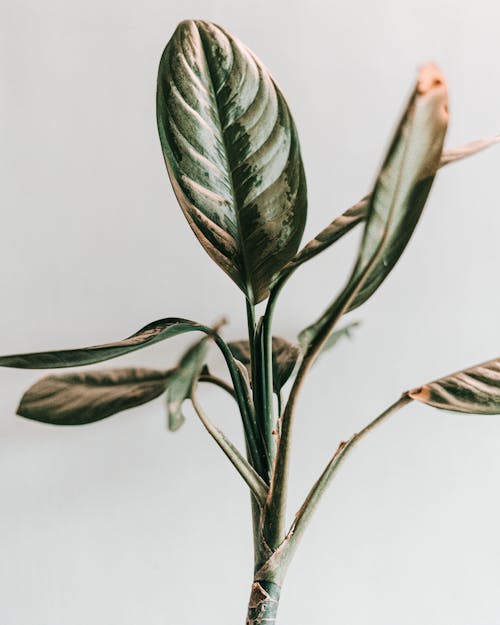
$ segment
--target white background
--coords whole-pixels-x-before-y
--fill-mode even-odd
[[[169,186],[156,134],[154,107],[157,64],[164,46],[180,19],[201,18],[223,23],[266,62],[287,96],[300,132],[309,188],[310,206],[306,240],[369,189],[420,64],[431,59],[440,65],[449,82],[451,119],[448,146],[500,132],[500,5],[494,0],[380,0],[373,2],[194,0],[127,0],[0,0],[0,177],[1,229],[0,234],[0,353],[81,346],[125,337],[151,320],[180,315],[209,323],[225,312],[232,317],[227,337],[240,338],[245,330],[243,299],[234,285],[207,257],[187,226]],[[239,479],[187,407],[188,423],[175,435],[166,432],[163,399],[90,426],[60,429],[15,417],[19,396],[41,373],[0,370],[0,625],[219,625],[243,623],[251,576],[251,546],[248,495]],[[344,466],[320,508],[292,566],[282,596],[280,623],[291,625],[497,625],[500,621],[500,418],[442,413],[412,404],[362,442]],[[319,362],[300,402],[294,444],[291,503],[292,513],[339,442],[395,400],[401,391],[446,373],[499,355],[499,313],[500,151],[498,147],[441,172],[417,232],[396,269],[370,302],[352,316],[364,322],[358,334]],[[277,315],[277,332],[289,338],[315,318],[341,284],[355,253],[356,234],[299,271],[286,290]],[[181,337],[111,363],[167,367],[187,342]],[[241,441],[236,410],[220,392],[204,389],[205,408],[237,441]],[[215,359],[214,369],[223,375],[223,365]]]

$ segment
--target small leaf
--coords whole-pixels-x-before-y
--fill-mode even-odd
[[[29,369],[45,369],[71,367],[91,364],[112,359],[183,333],[197,330],[206,331],[205,327],[189,320],[177,318],[167,318],[150,323],[127,339],[106,344],[78,349],[11,355],[0,357],[0,366]]]
[[[299,346],[293,344],[280,337],[272,337],[272,343],[273,391],[278,394],[291,375],[300,356],[301,352]],[[251,381],[251,368],[250,347],[248,341],[243,340],[227,344],[234,357],[245,366]]]
[[[18,415],[38,421],[58,425],[79,425],[98,421],[121,411],[144,404],[162,394],[166,389],[169,372],[143,368],[125,368],[103,371],[95,371],[71,374],[46,376],[35,383],[23,396],[17,411]]]
[[[182,357],[179,364],[170,377],[166,394],[167,402],[168,425],[169,431],[176,431],[181,427],[185,420],[182,410],[182,405],[184,401],[190,397],[193,384],[198,378],[202,372],[205,366],[204,361],[206,357],[208,348],[208,337],[204,337],[188,349]]]
[[[500,414],[500,358],[487,362],[442,378],[408,392],[410,398],[441,409],[459,412],[479,414]]]
[[[331,349],[343,338],[351,338],[353,330],[361,325],[360,322],[353,322],[333,332],[325,343],[322,349],[322,353]]]
[[[493,145],[500,142],[500,134],[492,137],[471,142],[462,146],[445,150],[442,155],[440,163],[441,167],[455,162],[476,154]]]
[[[297,132],[285,99],[267,70],[248,48],[222,28],[209,22],[188,20],[180,23],[166,47],[159,65],[157,95],[157,117],[160,140],[169,176],[179,203],[191,228],[206,251],[243,291],[249,300],[256,303],[266,298],[273,278],[294,255],[299,245],[306,219],[306,185]]]

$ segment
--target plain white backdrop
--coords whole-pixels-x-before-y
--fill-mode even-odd
[[[448,146],[500,132],[500,5],[494,0],[381,0],[377,2],[173,0],[0,0],[0,216],[0,353],[11,353],[94,344],[125,337],[151,320],[180,315],[210,324],[223,313],[230,315],[229,338],[240,338],[245,331],[243,299],[237,289],[200,248],[177,206],[165,172],[155,126],[155,83],[158,59],[179,20],[199,17],[225,25],[264,59],[287,96],[299,130],[308,180],[310,206],[305,241],[369,189],[421,62],[436,61],[449,79],[451,120]],[[86,427],[60,429],[15,417],[19,396],[43,372],[0,370],[0,625],[230,625],[243,623],[251,578],[249,499],[240,480],[189,410],[187,424],[175,435],[166,432],[163,399]],[[289,625],[495,625],[500,622],[500,418],[440,412],[413,404],[364,440],[343,467],[302,543],[283,590],[279,622]],[[500,147],[441,172],[417,230],[398,266],[370,302],[352,316],[364,323],[354,338],[320,360],[302,396],[294,441],[291,515],[338,444],[397,398],[401,391],[451,371],[497,356],[500,337],[499,313]],[[297,273],[285,291],[276,319],[277,332],[291,339],[320,312],[339,287],[354,258],[356,234]],[[188,341],[179,337],[108,365],[168,366]],[[216,390],[203,391],[207,412],[241,443],[238,419],[231,403]],[[222,376],[223,366],[214,356],[214,368]]]

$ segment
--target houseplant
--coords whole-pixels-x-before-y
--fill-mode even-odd
[[[341,443],[288,529],[284,524],[291,436],[297,398],[306,376],[321,350],[350,330],[337,327],[344,313],[361,306],[380,285],[400,257],[416,225],[438,168],[493,143],[493,139],[442,152],[448,117],[446,85],[440,72],[434,66],[423,67],[371,193],[343,214],[297,253],[306,217],[306,185],[296,129],[283,96],[264,67],[242,44],[214,24],[188,21],[179,26],[161,57],[158,83],[158,126],[166,164],[179,203],[197,237],[210,255],[243,291],[247,307],[248,340],[227,344],[221,336],[222,322],[211,327],[185,319],[169,318],[154,322],[125,340],[91,348],[2,357],[0,365],[29,368],[73,367],[107,360],[185,332],[199,331],[204,336],[183,355],[177,367],[168,371],[132,368],[45,377],[26,392],[19,407],[19,415],[61,425],[90,423],[166,393],[171,430],[183,425],[182,401],[189,398],[201,420],[251,489],[254,528],[255,572],[249,608],[248,623],[274,622],[285,571],[322,492],[357,441],[393,412],[413,400],[456,411],[492,413],[500,412],[500,367],[498,359],[403,394],[397,402],[345,443]],[[273,336],[272,316],[280,294],[290,276],[301,265],[337,241],[355,226],[365,229],[355,266],[343,289],[317,321],[300,333],[298,346]],[[217,384],[235,398],[242,420],[247,448],[246,457],[207,419],[198,397],[198,382]],[[218,378],[205,367],[207,351],[212,343],[222,351],[232,383]],[[265,315],[255,320],[255,306],[267,301]],[[282,398],[285,382],[294,379],[286,403]]]

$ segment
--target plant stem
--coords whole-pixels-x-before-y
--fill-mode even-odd
[[[311,489],[304,502],[297,514],[288,534],[289,538],[287,548],[289,552],[287,556],[289,560],[313,515],[322,496],[332,480],[340,465],[346,457],[363,437],[397,411],[412,401],[412,399],[406,392],[393,404],[357,433],[356,433],[346,442],[342,442],[318,479]]]
[[[201,382],[209,383],[218,387],[224,390],[229,394],[236,400],[236,394],[233,387],[224,380],[218,377],[211,374],[201,374],[198,379]]]
[[[246,625],[272,625],[276,622],[276,618],[279,602],[281,587],[272,581],[264,580],[255,580],[252,586],[247,615]]]
[[[255,470],[228,438],[224,434],[221,430],[214,426],[202,409],[198,401],[196,394],[196,381],[191,391],[191,401],[195,410],[203,425],[214,439],[244,480],[248,485],[260,506],[263,506],[267,493],[267,486]]]

